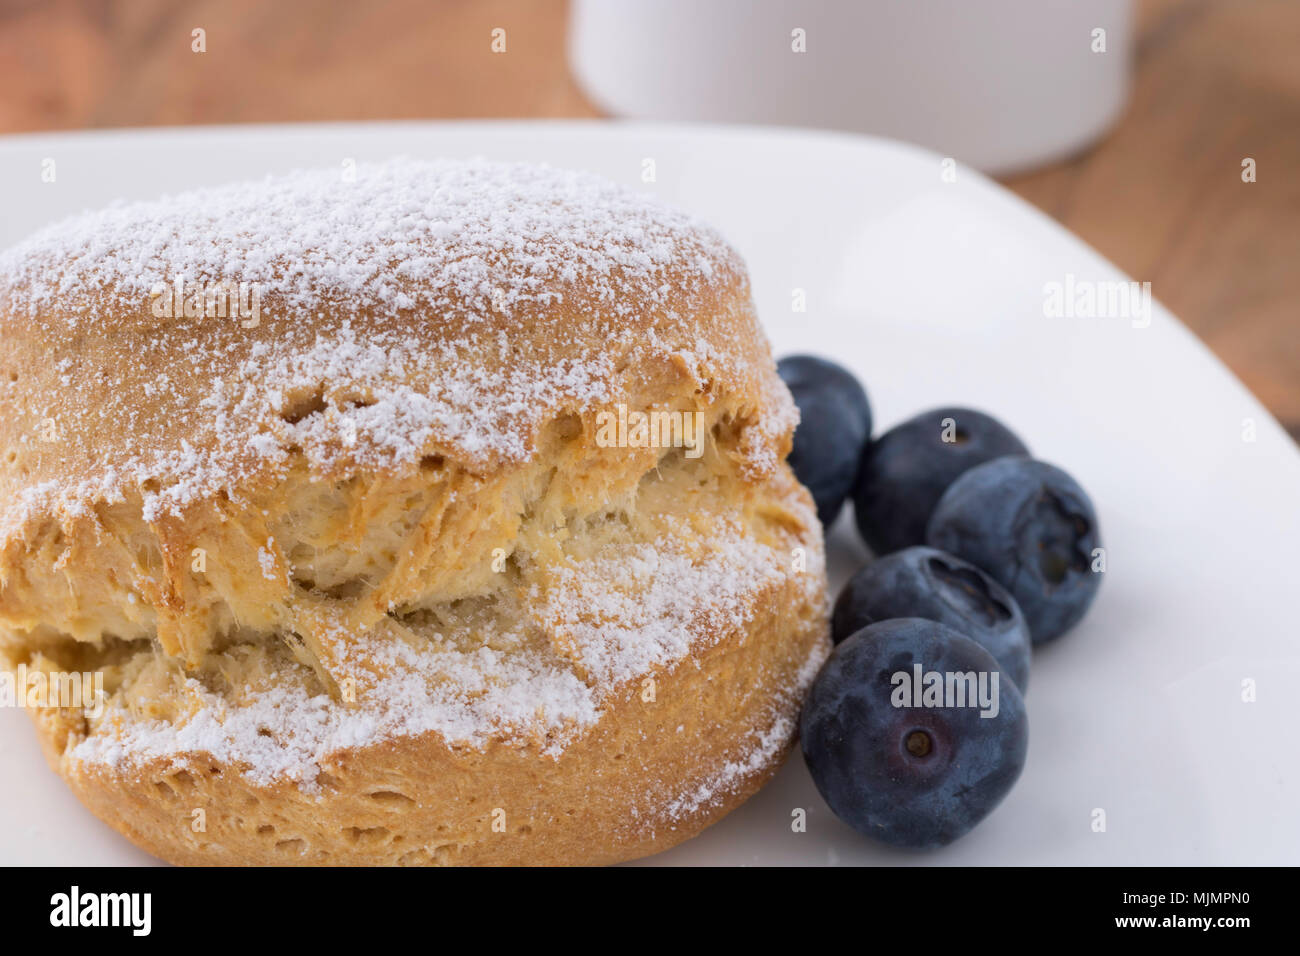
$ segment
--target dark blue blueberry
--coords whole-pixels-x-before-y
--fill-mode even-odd
[[[1028,455],[1027,448],[1014,433],[988,415],[970,409],[949,407],[926,412],[895,427],[867,446],[854,491],[855,518],[862,537],[876,554],[883,554],[913,545],[924,544],[928,519],[947,487],[968,469],[1005,455]]]
[[[837,644],[857,631],[880,621],[911,616],[936,621],[970,638],[990,653],[1023,693],[1027,688],[1031,656],[1031,640],[1028,626],[1015,600],[1004,588],[974,565],[934,548],[915,546],[881,557],[861,569],[845,586],[836,601],[832,622],[832,637]]]
[[[1006,588],[1020,606],[1036,645],[1061,635],[1081,619],[1095,597],[1101,581],[1101,573],[1093,570],[1094,550],[1101,547],[1097,517],[1088,495],[1067,473],[1050,464],[1018,456],[990,462],[967,472],[948,489],[936,508],[928,528],[929,545],[945,550],[978,566]]]
[[[872,415],[865,391],[852,373],[835,363],[814,356],[797,355],[783,358],[777,364],[778,373],[792,393],[801,417],[788,460],[796,476],[813,494],[821,524],[828,527],[832,524],[852,489],[864,446],[871,436]]]
[[[1003,799],[1021,773],[1027,752],[1028,724],[1021,694],[983,647],[934,621],[906,618],[881,622],[861,630],[837,646],[819,674],[802,710],[801,739],[804,757],[817,788],[835,814],[859,832],[892,845],[921,849],[946,845],[969,831]],[[945,694],[933,701],[941,706],[916,706],[913,687],[916,664],[924,675],[938,673],[956,689],[963,675],[977,686],[983,674],[984,700],[997,707],[980,708],[978,692],[962,702]]]

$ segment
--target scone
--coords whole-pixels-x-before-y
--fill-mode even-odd
[[[9,667],[52,693],[33,714],[50,762],[91,810],[149,851],[180,864],[557,864],[618,862],[665,849],[697,833],[746,799],[773,773],[792,743],[799,704],[828,648],[822,537],[810,498],[784,463],[797,417],[757,321],[743,262],[715,232],[649,198],[588,175],[519,164],[404,161],[306,173],[109,208],[53,225],[0,256],[0,648]],[[68,702],[52,692],[76,673],[104,693]]]

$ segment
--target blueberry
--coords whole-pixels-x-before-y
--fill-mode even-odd
[[[970,638],[990,653],[1023,694],[1027,686],[1030,668],[1031,644],[1029,628],[1015,600],[1003,587],[975,566],[937,549],[917,545],[882,557],[862,568],[842,590],[836,602],[832,622],[832,636],[837,644],[865,626],[893,618],[914,617],[937,621]]]
[[[1081,619],[1100,587],[1101,574],[1092,570],[1095,549],[1100,547],[1098,520],[1088,495],[1067,473],[1049,464],[1020,456],[991,462],[968,471],[947,490],[930,518],[928,543],[977,565],[1011,592],[1026,618],[1035,645],[1058,637]]]
[[[988,415],[970,409],[949,407],[923,413],[891,429],[866,447],[854,493],[855,516],[861,536],[876,554],[883,554],[913,545],[924,544],[928,519],[946,488],[966,470],[1002,456],[1028,454],[1027,448],[1014,433]]]
[[[858,631],[835,648],[816,680],[803,708],[800,733],[804,756],[814,782],[833,812],[858,832],[899,847],[928,848],[946,845],[969,831],[1003,799],[1021,773],[1027,752],[1028,722],[1021,695],[989,653],[969,639],[937,622],[913,618],[883,621]],[[920,665],[922,689],[928,686],[925,675],[940,673],[944,688],[983,684],[983,693],[968,694],[964,702],[946,693],[916,707],[915,666]]]
[[[791,391],[801,416],[788,460],[796,476],[813,494],[821,524],[828,527],[833,523],[852,488],[863,448],[871,436],[872,416],[866,393],[852,373],[835,363],[814,356],[797,355],[783,358],[777,364],[777,372]]]

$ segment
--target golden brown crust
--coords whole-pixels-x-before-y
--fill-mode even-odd
[[[107,675],[106,713],[48,709],[35,715],[49,759],[92,810],[156,854],[181,863],[609,862],[660,850],[706,826],[762,783],[791,742],[799,698],[826,646],[820,530],[807,495],[783,464],[795,418],[757,323],[742,263],[717,236],[686,218],[587,179],[513,166],[400,164],[363,171],[356,192],[307,176],[100,214],[57,227],[0,258],[0,496],[11,503],[0,518],[0,655],[39,671],[94,670]],[[262,284],[259,322],[157,316],[148,288],[171,269],[214,282],[251,277]],[[600,431],[617,408],[698,416],[699,448],[609,444]],[[355,234],[322,233],[302,208]],[[211,271],[227,260],[242,266],[234,277]]]

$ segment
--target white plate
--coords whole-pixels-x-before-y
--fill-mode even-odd
[[[715,222],[748,259],[760,312],[778,352],[819,351],[852,366],[868,386],[879,430],[928,407],[957,402],[989,410],[1017,429],[1039,456],[1064,466],[1088,489],[1098,506],[1109,569],[1093,612],[1072,634],[1036,655],[1028,703],[1032,728],[1028,765],[1017,787],[988,820],[951,848],[922,856],[886,851],[861,839],[826,810],[797,755],[761,794],[696,840],[652,860],[657,863],[1283,864],[1300,862],[1300,771],[1295,542],[1300,541],[1300,452],[1265,410],[1179,322],[1157,304],[1148,328],[1120,318],[1047,318],[1044,283],[1125,278],[1089,248],[1012,195],[963,167],[945,183],[937,156],[887,141],[802,132],[608,124],[458,123],[263,127],[22,137],[0,142],[0,243],[7,244],[48,220],[89,206],[291,169],[402,154],[527,159],[592,170],[660,195]],[[0,755],[6,771],[0,794],[0,863],[116,864],[150,861],[84,810],[45,765],[22,712],[0,711]],[[830,537],[836,587],[864,558],[848,519]],[[791,832],[794,809],[807,810],[807,832]],[[794,289],[805,290],[807,312],[792,312]],[[55,183],[42,183],[42,161],[55,161]],[[1257,702],[1242,701],[1245,680],[1255,681]],[[1094,809],[1105,810],[1106,832],[1093,830]],[[652,160],[655,182],[642,182]]]

